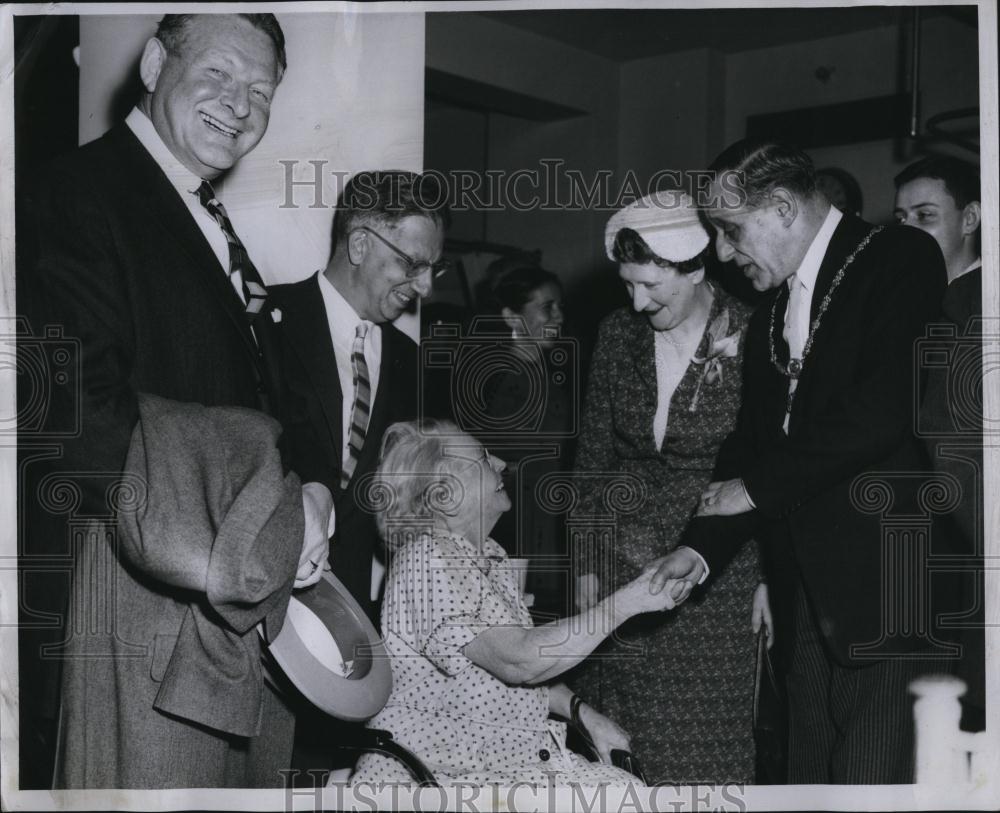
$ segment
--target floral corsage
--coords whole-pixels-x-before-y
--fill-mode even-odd
[[[713,385],[717,383],[721,385],[723,381],[723,360],[737,356],[739,341],[739,331],[728,334],[730,317],[728,309],[724,309],[713,321],[708,328],[709,348],[705,356],[692,358],[692,363],[704,366],[699,378],[689,408],[690,413],[696,411],[700,397],[701,389],[703,384]]]

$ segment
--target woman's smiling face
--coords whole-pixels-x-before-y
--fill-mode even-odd
[[[654,330],[670,330],[685,321],[693,312],[697,288],[704,278],[704,270],[700,269],[686,274],[678,272],[675,267],[664,267],[651,263],[622,263],[619,267],[619,276],[625,284],[635,311],[645,314]]]

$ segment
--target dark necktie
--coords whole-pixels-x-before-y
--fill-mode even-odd
[[[238,274],[245,301],[245,310],[248,321],[252,324],[264,307],[267,296],[267,291],[256,269],[250,260],[245,248],[233,229],[231,222],[222,203],[218,201],[211,184],[204,179],[196,192],[202,205],[219,225],[227,239],[229,250],[229,267],[228,272],[231,279]]]
[[[364,344],[368,329],[368,322],[361,322],[357,327],[352,349],[351,358],[355,396],[351,414],[351,421],[348,445],[349,454],[341,473],[341,487],[346,488],[355,469],[363,448],[369,419],[371,394],[369,373],[364,354]]]

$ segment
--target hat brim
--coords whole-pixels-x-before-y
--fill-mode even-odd
[[[353,660],[353,670],[346,676],[333,671],[317,656],[316,648],[324,645],[298,623],[300,612],[289,612],[278,635],[269,646],[271,654],[284,673],[306,698],[323,711],[339,719],[351,722],[362,722],[369,719],[384,707],[392,687],[391,665],[381,637],[360,606],[347,589],[331,572],[325,572],[317,584],[293,594],[289,602],[297,602],[318,618],[333,639],[343,658]]]

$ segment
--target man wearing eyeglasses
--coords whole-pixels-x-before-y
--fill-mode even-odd
[[[447,212],[443,193],[433,177],[402,171],[358,172],[346,185],[339,197],[332,230],[332,253],[326,267],[302,282],[270,288],[282,311],[288,402],[284,422],[293,466],[315,498],[317,510],[327,512],[332,495],[330,562],[333,572],[377,622],[376,608],[371,597],[372,558],[379,541],[373,517],[358,500],[358,484],[376,467],[383,431],[392,422],[416,417],[418,348],[391,323],[432,291],[433,279],[447,270],[442,255]]]
[[[372,589],[373,557],[380,547],[373,513],[364,509],[364,480],[377,464],[383,433],[391,423],[416,417],[418,396],[418,347],[391,323],[431,292],[434,279],[448,270],[442,254],[448,214],[444,193],[433,177],[395,170],[357,173],[346,184],[339,197],[333,223],[331,255],[326,267],[301,282],[268,289],[282,311],[284,373],[286,384],[283,422],[291,463],[320,516],[330,516],[330,566],[377,625],[378,612]],[[334,745],[351,737],[344,725],[306,705],[297,714],[293,767],[304,771],[339,767]]]

